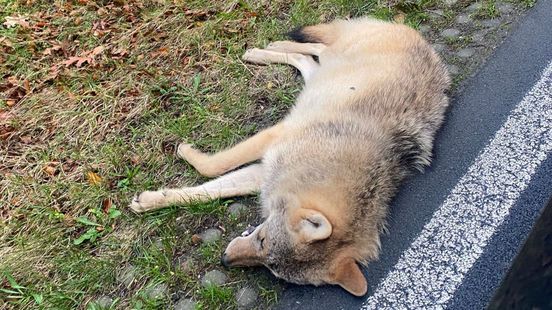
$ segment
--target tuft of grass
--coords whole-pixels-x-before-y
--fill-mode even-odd
[[[473,15],[476,18],[482,19],[489,18],[495,18],[499,16],[500,16],[500,12],[496,6],[496,4],[495,0],[485,0],[482,5],[480,9],[476,11]]]
[[[199,308],[208,309],[222,309],[234,305],[233,292],[230,288],[213,285],[209,285],[206,287],[201,289],[198,293],[202,298],[202,302]]]

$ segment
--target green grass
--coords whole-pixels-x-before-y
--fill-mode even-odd
[[[99,309],[98,298],[109,295],[113,301],[112,309],[165,309],[173,305],[172,294],[194,299],[202,309],[236,308],[235,293],[245,284],[259,291],[259,308],[263,309],[277,300],[279,289],[266,273],[248,269],[225,270],[230,280],[225,286],[202,288],[198,279],[207,271],[220,268],[219,257],[227,243],[256,219],[255,213],[231,217],[225,210],[230,201],[216,201],[179,208],[173,207],[142,215],[130,213],[127,206],[134,193],[163,186],[182,186],[206,181],[187,164],[176,158],[174,150],[179,141],[187,140],[205,151],[218,151],[279,120],[293,103],[302,86],[292,70],[284,66],[259,67],[243,64],[240,58],[246,49],[283,38],[284,33],[297,26],[328,21],[338,17],[373,15],[378,18],[401,21],[415,28],[423,24],[446,26],[450,18],[434,24],[428,12],[439,7],[441,2],[432,0],[392,1],[329,0],[260,2],[256,1],[125,1],[127,8],[118,1],[43,1],[0,0],[0,25],[8,17],[22,15],[30,26],[0,27],[0,257],[0,309]],[[222,240],[211,244],[193,244],[192,236],[208,228],[221,226],[225,231]],[[84,56],[99,45],[105,50],[81,66],[63,64],[71,57]],[[147,290],[158,284],[167,285],[167,293],[161,298],[150,298]],[[492,17],[497,12],[493,1],[488,0],[481,13]],[[125,268],[133,269],[129,284],[122,281]],[[254,199],[245,202],[253,207],[258,203]],[[524,5],[531,6],[535,1],[524,0]]]

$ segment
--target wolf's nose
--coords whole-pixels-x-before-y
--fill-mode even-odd
[[[229,266],[229,262],[228,257],[226,253],[223,253],[221,260],[221,264],[226,268],[230,267]]]

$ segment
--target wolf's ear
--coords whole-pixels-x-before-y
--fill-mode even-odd
[[[332,231],[332,225],[326,217],[321,213],[317,211],[310,209],[306,209],[302,208],[297,211],[295,219],[295,230],[300,234],[304,241],[311,242],[326,239],[331,235]]]
[[[367,293],[367,282],[361,270],[354,259],[349,257],[347,257],[337,261],[335,265],[330,269],[330,284],[335,284],[339,285],[350,293],[356,296],[361,296]]]

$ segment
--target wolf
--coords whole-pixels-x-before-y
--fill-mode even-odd
[[[367,292],[367,282],[360,267],[378,258],[380,247],[380,235],[385,229],[388,206],[403,179],[416,170],[422,170],[430,164],[434,136],[443,121],[448,102],[447,91],[450,81],[446,68],[435,51],[415,30],[404,25],[367,18],[358,18],[299,28],[290,33],[291,41],[275,41],[263,49],[249,49],[243,56],[243,60],[257,64],[283,63],[298,68],[304,80],[304,87],[287,116],[277,124],[261,131],[233,147],[214,154],[206,154],[185,143],[178,145],[177,154],[205,176],[218,178],[197,186],[144,192],[133,198],[130,207],[137,213],[177,204],[251,194],[260,192],[262,223],[249,235],[235,238],[229,243],[221,259],[225,266],[265,265],[275,276],[293,283],[319,285],[325,284],[338,285],[354,295],[361,296]]]

